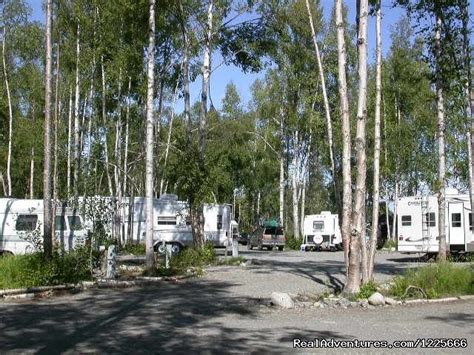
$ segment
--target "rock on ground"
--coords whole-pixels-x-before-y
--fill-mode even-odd
[[[271,298],[272,304],[276,305],[283,308],[294,308],[294,303],[291,297],[286,293],[276,292],[271,293]]]
[[[392,298],[386,297],[385,298],[385,303],[388,305],[397,305],[398,303],[398,301]]]
[[[378,292],[373,293],[368,299],[369,304],[374,306],[378,306],[386,304],[385,303],[385,299],[383,295]]]

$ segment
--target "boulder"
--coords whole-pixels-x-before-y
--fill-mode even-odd
[[[369,304],[375,306],[380,306],[385,304],[385,299],[383,295],[378,292],[373,293],[368,299]]]
[[[283,308],[294,308],[294,303],[291,297],[286,293],[277,292],[273,292],[271,295],[271,300],[272,304]]]
[[[397,305],[398,303],[398,301],[394,299],[387,297],[385,297],[385,303],[388,305]]]

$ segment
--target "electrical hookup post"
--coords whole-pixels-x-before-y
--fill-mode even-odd
[[[116,275],[116,254],[115,245],[110,245],[107,250],[107,256],[106,261],[107,265],[106,274],[106,279],[110,280],[111,279],[115,279]]]

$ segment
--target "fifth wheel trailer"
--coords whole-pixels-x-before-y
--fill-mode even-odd
[[[438,201],[436,195],[420,197],[402,197],[398,199],[398,214],[397,218],[398,230],[398,251],[409,253],[435,253],[439,251],[439,236],[438,225],[439,221],[438,212]],[[446,240],[450,251],[456,252],[461,251],[474,252],[473,221],[470,199],[468,194],[460,194],[454,191],[448,191],[446,194],[446,208],[445,213],[446,235]]]

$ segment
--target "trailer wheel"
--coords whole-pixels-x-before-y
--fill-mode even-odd
[[[166,245],[163,245],[163,243],[160,243],[155,246],[155,251],[159,253],[160,255],[164,255],[166,252]]]
[[[335,252],[336,251],[336,247],[335,246],[331,246],[330,249],[331,252]]]
[[[283,251],[284,247],[282,246],[278,246],[278,250],[281,251]]]
[[[177,243],[172,243],[171,245],[172,254],[176,255],[177,254],[182,250],[182,248],[181,244]]]

